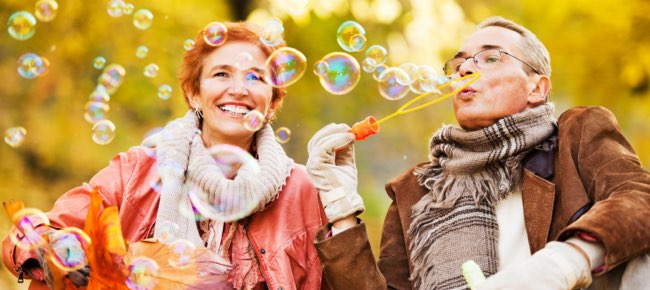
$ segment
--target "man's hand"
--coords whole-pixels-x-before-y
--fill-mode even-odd
[[[513,265],[503,270],[488,278],[485,282],[481,284],[478,290],[514,289],[555,290],[562,290],[578,288],[585,288],[591,284],[592,280],[590,262],[580,251],[573,246],[563,242],[554,242],[549,243],[542,249],[518,265]]]
[[[357,192],[357,171],[355,163],[353,143],[354,135],[348,131],[350,127],[344,124],[330,124],[317,132],[308,143],[308,150],[309,156],[307,164],[307,170],[315,186],[318,190],[327,217],[330,223],[334,223],[348,216],[356,216],[364,211],[363,200]]]

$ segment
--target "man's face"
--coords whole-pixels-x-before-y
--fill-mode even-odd
[[[471,58],[460,66],[456,77],[480,72],[480,78],[456,95],[453,100],[455,116],[460,126],[466,130],[477,130],[491,125],[503,117],[520,112],[529,107],[537,106],[544,101],[533,92],[537,89],[536,75],[530,75],[524,64],[514,58],[502,53],[499,62],[487,67],[478,68]],[[521,50],[519,45],[522,37],[516,32],[505,28],[490,26],[482,29],[472,34],[463,45],[457,55],[459,57],[469,57],[487,48],[497,48],[513,55],[520,59],[524,59],[525,54]]]

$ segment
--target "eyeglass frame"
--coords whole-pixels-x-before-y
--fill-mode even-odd
[[[460,63],[459,67],[463,64],[469,59],[472,59],[477,68],[479,67],[477,59],[474,57],[477,55],[485,52],[491,50],[495,50],[499,52],[499,62],[501,62],[500,57],[501,59],[501,54],[505,54],[521,62],[527,66],[535,72],[536,74],[541,75],[541,73],[531,65],[529,64],[525,61],[515,56],[510,53],[505,51],[498,48],[488,48],[475,53],[475,54],[470,57],[462,58],[464,57],[455,57],[447,61],[443,67],[443,71],[447,77],[449,77],[457,73],[458,73],[459,70],[451,74],[447,74],[446,69],[449,63],[456,59],[465,59]]]

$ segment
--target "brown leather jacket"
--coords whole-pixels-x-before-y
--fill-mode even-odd
[[[594,284],[607,285],[617,285],[624,267],[616,267],[650,249],[650,174],[641,167],[639,159],[631,146],[621,133],[613,114],[603,107],[578,107],[566,111],[558,120],[558,141],[555,150],[549,152],[539,151],[531,152],[524,161],[523,187],[522,191],[525,222],[531,253],[538,251],[550,240],[565,240],[574,232],[579,230],[588,232],[600,238],[606,249],[606,274],[594,278]],[[331,238],[326,237],[329,227],[323,227],[317,234],[315,243],[324,269],[324,276],[333,289],[413,289],[412,285],[408,279],[412,269],[408,248],[410,238],[407,233],[411,222],[411,208],[426,192],[418,183],[411,169],[387,183],[386,190],[392,202],[386,215],[382,233],[379,259],[376,263],[370,248],[363,223]]]

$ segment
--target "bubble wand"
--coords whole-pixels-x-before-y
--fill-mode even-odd
[[[408,107],[416,102],[433,93],[434,92],[428,92],[420,95],[414,98],[399,108],[393,113],[377,121],[375,117],[371,116],[366,117],[364,120],[356,123],[350,128],[349,132],[354,133],[356,141],[364,140],[369,136],[378,133],[380,129],[379,124],[395,116],[410,113],[437,103],[447,98],[456,94],[464,89],[480,77],[480,73],[478,73],[468,75],[451,82],[450,81],[435,88],[439,91],[449,86],[453,83],[468,80],[468,81],[454,91],[443,95],[426,103],[410,108]]]

